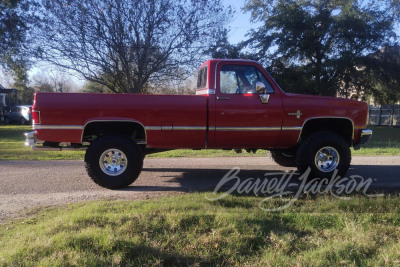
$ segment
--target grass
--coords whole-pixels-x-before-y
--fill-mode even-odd
[[[391,266],[400,264],[400,214],[399,195],[394,195],[380,198],[354,197],[350,200],[338,199],[330,196],[304,197],[296,202],[294,206],[281,212],[271,213],[259,209],[258,205],[262,198],[247,196],[229,196],[221,200],[212,202],[204,198],[212,193],[195,193],[182,196],[132,202],[128,201],[100,201],[75,204],[57,208],[50,208],[37,212],[34,216],[5,223],[0,226],[0,266],[143,266],[255,266],[336,266],[340,265],[359,266]],[[282,201],[277,199],[275,205]]]
[[[60,152],[48,151],[33,151],[28,147],[24,147],[24,138],[23,133],[31,131],[31,126],[0,126],[0,160],[79,160],[83,159],[85,151],[64,151]],[[400,128],[388,127],[376,127],[372,126],[371,128],[374,132],[370,142],[357,151],[353,151],[353,155],[371,156],[372,155],[400,155]],[[238,154],[233,151],[215,150],[195,150],[180,149],[149,155],[148,157],[152,158],[173,157],[215,157],[238,156],[266,156],[265,150],[258,150],[255,154],[245,152]]]

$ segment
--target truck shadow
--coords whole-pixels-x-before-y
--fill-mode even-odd
[[[257,170],[241,169],[236,173],[232,172],[229,175],[230,169],[200,167],[202,168],[144,168],[143,172],[150,172],[155,179],[160,180],[160,185],[156,186],[148,185],[143,185],[139,182],[128,187],[123,191],[164,191],[187,192],[192,192],[213,191],[218,185],[222,185],[219,191],[225,191],[246,181],[253,184],[258,180],[260,185],[264,180],[272,181],[272,179],[284,181],[280,184],[285,184],[288,188],[295,189],[299,187],[301,183],[298,175],[293,168],[282,168],[274,166],[274,169],[264,170]],[[368,191],[392,192],[395,191],[400,191],[400,166],[383,166],[353,165],[346,175],[341,181],[341,186],[346,186],[346,183],[358,183],[371,181]],[[230,179],[221,180],[225,177]],[[305,182],[310,182],[310,178]]]

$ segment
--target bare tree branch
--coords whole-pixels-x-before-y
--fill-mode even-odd
[[[143,93],[147,83],[152,83],[165,79],[178,79],[188,75],[194,66],[199,64],[204,51],[215,41],[230,13],[230,9],[222,9],[220,1],[198,0],[185,1],[181,0],[80,0],[76,1],[54,0],[42,0],[43,4],[38,12],[43,14],[43,19],[37,44],[37,56],[58,66],[76,71],[86,79],[107,86],[112,92],[133,93]],[[173,71],[177,69],[182,71]]]

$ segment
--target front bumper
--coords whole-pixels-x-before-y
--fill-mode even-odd
[[[356,150],[360,149],[361,145],[363,145],[367,143],[370,139],[372,136],[373,131],[369,129],[366,129],[362,130],[359,142],[353,146],[355,150]]]

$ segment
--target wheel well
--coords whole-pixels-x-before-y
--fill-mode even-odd
[[[300,138],[304,140],[306,138],[312,134],[321,131],[328,131],[336,133],[342,136],[345,140],[350,146],[352,145],[353,133],[354,129],[353,128],[353,124],[351,120],[343,118],[320,118],[318,119],[312,119],[306,122],[302,130]]]
[[[146,133],[144,128],[141,124],[137,122],[123,121],[107,121],[105,122],[91,122],[86,125],[84,129],[82,137],[82,141],[91,142],[101,136],[108,135],[122,135],[134,140],[146,141]]]

